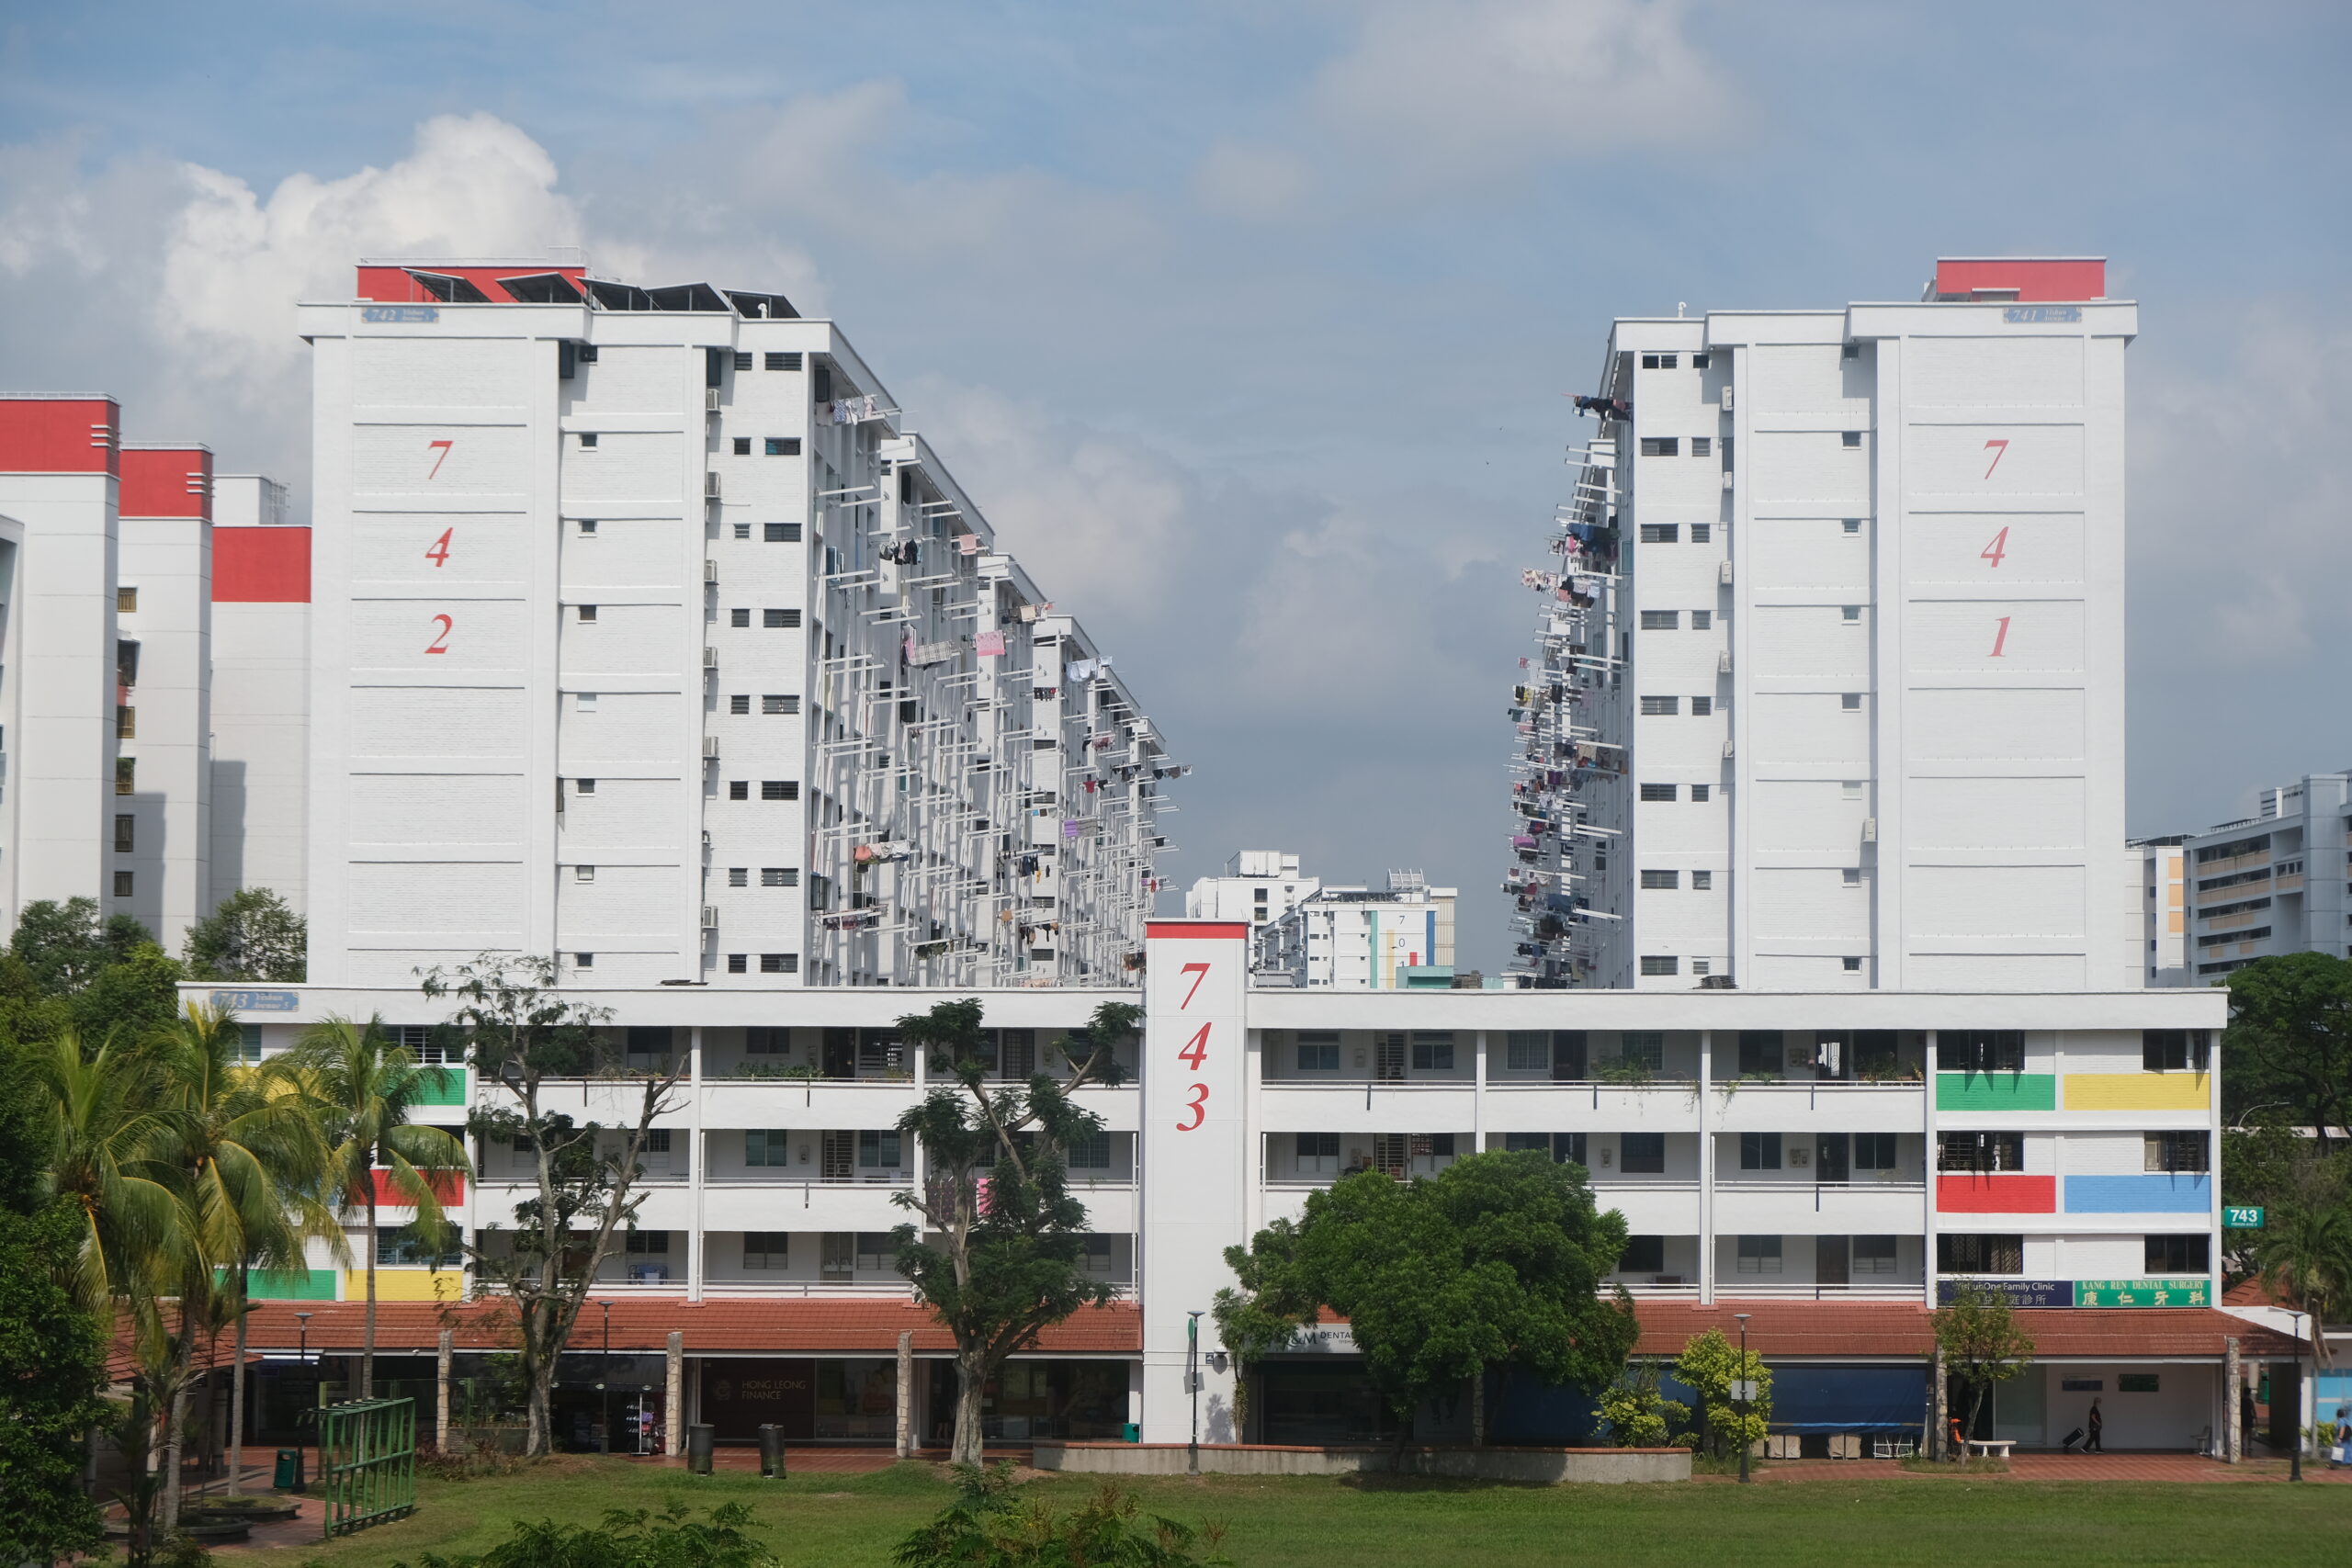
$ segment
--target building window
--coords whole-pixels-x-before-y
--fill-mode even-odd
[[[745,1163],[747,1167],[770,1168],[787,1167],[790,1163],[787,1131],[781,1129],[752,1129],[745,1132]]]
[[[1679,355],[1672,353],[1646,354],[1642,356],[1641,364],[1643,368],[1657,368],[1670,369],[1677,368],[1679,362]]]
[[[1693,436],[1690,442],[1690,456],[1702,457],[1712,456],[1712,438],[1705,436]]]
[[[1679,886],[1679,872],[1673,870],[1644,870],[1639,873],[1640,886],[1645,889],[1673,890]]]
[[[1841,868],[1841,884],[1849,887],[1858,887],[1861,886],[1863,879],[1861,869],[1858,867]]]
[[[1861,607],[1858,605],[1843,605],[1841,609],[1841,619],[1846,624],[1859,625],[1861,618]]]
[[[1626,1174],[1664,1174],[1665,1152],[1665,1134],[1661,1133],[1624,1133],[1620,1134],[1620,1168]]]
[[[1625,1274],[1657,1274],[1665,1269],[1664,1236],[1656,1235],[1628,1236],[1617,1266],[1618,1272]]]
[[[1639,543],[1646,544],[1675,544],[1679,542],[1679,527],[1676,525],[1644,524],[1640,525],[1638,531]]]
[[[764,448],[766,456],[799,456],[801,451],[801,440],[797,437],[786,437],[770,436],[765,438]]]
[[[732,355],[733,368],[739,371],[748,371],[753,368],[754,355],[751,351],[735,351]]]
[[[1988,1174],[2021,1172],[2025,1165],[2023,1137],[2019,1133],[1970,1131],[1938,1134],[1938,1171]]]
[[[1298,1034],[1295,1047],[1297,1069],[1302,1072],[1337,1072],[1340,1066],[1340,1037],[1336,1032],[1303,1032]]]
[[[797,781],[764,780],[761,784],[761,798],[764,801],[793,801],[798,799],[798,784]]]
[[[258,1064],[262,1058],[263,1044],[262,1027],[257,1024],[238,1024],[237,1060],[247,1065]]]
[[[134,852],[135,840],[135,815],[127,813],[114,815],[113,842],[115,852],[119,853],[130,853]]]
[[[130,795],[135,794],[136,758],[119,757],[116,763],[115,779],[115,795]]]
[[[1112,1134],[1102,1131],[1077,1139],[1069,1146],[1067,1166],[1071,1170],[1109,1170],[1113,1165]]]
[[[1942,1031],[1937,1040],[1941,1070],[1973,1073],[2022,1072],[2024,1068],[2024,1036],[2022,1031]]]
[[[1712,890],[1712,872],[1708,870],[1693,870],[1690,874],[1690,888],[1695,891]]]
[[[1860,520],[1857,518],[1841,519],[1841,526],[1844,534],[1849,536],[1858,536],[1860,530]]]
[[[746,1232],[743,1235],[742,1267],[746,1269],[778,1270],[789,1269],[789,1232]]]
[[[791,1032],[788,1026],[751,1026],[745,1030],[745,1050],[747,1055],[788,1055],[791,1048]]]
[[[598,606],[594,604],[581,604],[576,607],[577,621],[583,624],[595,623],[598,619]]]
[[[1862,433],[1859,431],[1849,431],[1841,433],[1841,443],[1844,448],[1854,449],[1860,448],[1862,444]]]
[[[1645,783],[1639,785],[1639,799],[1644,802],[1671,802],[1677,799],[1677,786],[1670,784],[1651,784]]]
[[[1710,800],[1712,786],[1707,784],[1692,784],[1690,788],[1690,800],[1694,803],[1704,803]]]
[[[751,438],[743,435],[732,438],[732,447],[733,455],[748,456],[751,452]]]
[[[1452,1032],[1413,1032],[1411,1038],[1411,1064],[1413,1070],[1420,1072],[1451,1072],[1454,1064],[1454,1041]]]
[[[763,611],[763,626],[767,629],[783,629],[798,627],[802,622],[800,610],[788,608],[767,608]]]
[[[799,542],[802,537],[802,525],[796,523],[766,523],[763,526],[763,542]]]
[[[1740,1134],[1740,1168],[1744,1170],[1777,1170],[1781,1168],[1781,1138],[1780,1133],[1745,1132]]]
[[[592,538],[598,536],[598,520],[582,519],[577,521],[577,535],[584,538]]]
[[[748,694],[729,694],[729,711],[731,716],[748,716],[750,712],[750,697]]]
[[[771,371],[799,371],[802,367],[802,355],[797,351],[788,352],[768,351],[764,354],[764,369]]]
[[[575,969],[582,970],[594,969],[595,958],[594,952],[574,952],[573,956],[573,965]]]
[[[728,953],[726,961],[726,971],[730,974],[743,974],[748,972],[748,953]]]
[[[2207,1033],[2202,1031],[2169,1030],[2144,1030],[2143,1033],[2143,1070],[2151,1072],[2192,1071],[2201,1074],[2207,1070],[2209,1056]]]
[[[1679,629],[1679,612],[1669,610],[1645,610],[1640,613],[1640,628],[1645,631]]]
[[[798,967],[798,956],[793,953],[764,953],[760,955],[760,972],[763,974],[785,975],[797,974]]]
[[[762,713],[767,716],[796,716],[799,711],[799,697],[796,694],[769,694],[762,696]]]
[[[1852,1135],[1852,1162],[1854,1169],[1891,1171],[1896,1168],[1896,1134],[1890,1133],[1859,1133]]]
[[[761,872],[761,884],[762,887],[790,888],[798,886],[798,873],[797,868],[775,867],[763,867]]]
[[[1843,693],[1840,697],[1842,711],[1860,711],[1862,705],[1862,694],[1859,693]]]
[[[2210,1236],[2202,1234],[2190,1235],[2148,1235],[2144,1237],[2144,1270],[2149,1275],[2210,1273]]]
[[[138,589],[134,586],[118,586],[117,605],[119,614],[135,613],[138,609]]]
[[[729,613],[730,627],[741,628],[748,628],[750,625],[750,611],[748,607],[730,608]]]
[[[1784,1042],[1781,1031],[1744,1030],[1737,1032],[1738,1073],[1744,1077],[1764,1075],[1779,1076]]]
[[[733,800],[749,800],[749,781],[732,780],[728,783],[729,799]]]
[[[1665,716],[1677,715],[1679,710],[1679,697],[1666,695],[1642,696],[1639,701],[1639,713],[1645,716]]]
[[[1849,1252],[1849,1273],[1855,1275],[1891,1276],[1896,1272],[1897,1240],[1894,1235],[1867,1235],[1852,1236]]]
[[[589,883],[595,880],[596,867],[592,864],[576,864],[575,869],[575,882]]]
[[[2143,1134],[2143,1169],[2150,1172],[2180,1173],[2205,1173],[2211,1170],[2208,1136],[2202,1129],[2150,1133]]]
[[[901,1134],[895,1130],[865,1130],[858,1133],[858,1166],[865,1169],[899,1169],[901,1166]]]
[[[587,712],[597,711],[598,707],[600,694],[590,692],[575,693],[575,711]]]
[[[1506,1066],[1512,1071],[1548,1071],[1552,1058],[1549,1031],[1510,1031],[1507,1035]]]
[[[1678,456],[1679,452],[1679,437],[1642,437],[1639,443],[1639,455],[1645,457],[1657,457]]]
[[[1840,783],[1841,798],[1859,801],[1862,795],[1862,782],[1858,780],[1847,780]]]
[[[1640,974],[1645,976],[1672,976],[1679,973],[1679,957],[1672,955],[1641,955],[1639,962]]]
[[[595,450],[598,446],[598,434],[592,432],[582,432],[578,434],[578,446],[581,450]]]
[[[1337,1175],[1340,1155],[1340,1134],[1333,1133],[1302,1133],[1295,1135],[1295,1168],[1300,1175]]]
[[[1712,540],[1712,525],[1701,523],[1690,525],[1690,542],[1696,545],[1709,544]]]
[[[1705,696],[1693,696],[1690,701],[1690,712],[1692,716],[1710,716],[1713,712],[1713,698]]]
[[[112,874],[113,896],[117,897],[133,897],[134,874],[129,871],[117,871]]]
[[[632,1230],[628,1233],[625,1251],[628,1256],[666,1257],[670,1250],[670,1233],[665,1230]]]
[[[1709,611],[1698,610],[1691,612],[1690,629],[1697,631],[1704,631],[1712,628],[1713,613]]]
[[[1782,1271],[1783,1253],[1781,1237],[1778,1235],[1743,1235],[1736,1237],[1736,1273],[1750,1275],[1777,1275]]]
[[[1858,974],[1861,972],[1863,965],[1863,958],[1859,955],[1845,955],[1840,958],[1842,973]]]
[[[1939,1234],[1937,1267],[1939,1274],[2015,1276],[2024,1273],[2022,1235]]]

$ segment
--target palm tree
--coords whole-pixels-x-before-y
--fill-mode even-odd
[[[198,1307],[235,1318],[237,1341],[232,1390],[232,1490],[241,1463],[247,1276],[253,1264],[291,1270],[305,1269],[305,1241],[320,1235],[343,1253],[340,1226],[317,1192],[327,1163],[327,1145],[316,1104],[301,1095],[278,1092],[277,1078],[241,1064],[238,1027],[223,1010],[189,1003],[182,1016],[155,1034],[149,1046],[158,1077],[164,1132],[157,1153],[175,1169],[196,1232],[200,1272],[183,1283],[181,1354],[192,1356]],[[178,1451],[185,1409],[175,1410],[164,1447],[168,1477],[164,1510],[166,1528],[175,1524],[178,1509]],[[174,1391],[184,1407],[189,1384],[181,1379]]]
[[[110,1034],[91,1053],[70,1028],[34,1050],[33,1071],[46,1095],[53,1135],[51,1185],[72,1203],[84,1233],[66,1282],[82,1304],[110,1324],[117,1302],[153,1299],[160,1280],[184,1276],[198,1233],[172,1168],[155,1156],[169,1129],[160,1105],[160,1078],[152,1055]]]
[[[348,1203],[355,1196],[365,1207],[366,1303],[359,1398],[372,1397],[377,1315],[379,1171],[389,1201],[414,1208],[413,1231],[435,1238],[447,1229],[434,1178],[470,1168],[461,1142],[440,1128],[413,1124],[407,1119],[435,1081],[407,1049],[390,1042],[379,1017],[360,1026],[346,1019],[330,1018],[307,1029],[283,1066],[320,1105],[327,1132],[325,1190]]]
[[[2331,1312],[2339,1314],[2352,1303],[2352,1204],[2341,1184],[2306,1174],[2295,1199],[2277,1205],[2253,1252],[2264,1289],[2275,1298],[2283,1298],[2311,1315],[2315,1362],[2324,1368],[2332,1364],[2324,1325]]]

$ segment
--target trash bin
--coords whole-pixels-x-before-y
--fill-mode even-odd
[[[1123,1425],[1121,1441],[1137,1445],[1140,1441],[1140,1424],[1129,1422]]]
[[[694,1423],[688,1425],[686,1430],[686,1450],[689,1470],[695,1473],[707,1475],[711,1473],[715,1427],[710,1424]]]
[[[278,1449],[276,1452],[273,1489],[300,1493],[306,1490],[304,1450],[297,1449]]]
[[[758,1428],[761,1472],[764,1478],[783,1479],[786,1475],[786,1461],[780,1424],[763,1424]]]

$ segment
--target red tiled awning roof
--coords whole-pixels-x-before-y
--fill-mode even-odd
[[[1664,1357],[1677,1355],[1690,1339],[1713,1326],[1736,1340],[1740,1327],[1733,1314],[1748,1313],[1747,1345],[1768,1357],[1910,1358],[1933,1354],[1934,1339],[1930,1311],[1914,1303],[1723,1302],[1713,1305],[1642,1301],[1636,1308],[1642,1329],[1636,1354]],[[2013,1316],[2041,1359],[2181,1357],[2222,1357],[2225,1338],[2235,1337],[2247,1357],[2289,1356],[2294,1341],[2229,1314],[2204,1308],[2101,1309],[2018,1309]]]
[[[895,1353],[899,1333],[912,1332],[917,1351],[952,1350],[953,1338],[927,1309],[902,1299],[716,1299],[695,1303],[677,1297],[615,1297],[610,1317],[614,1350],[661,1351],[673,1330],[683,1333],[685,1350],[699,1355],[727,1352]],[[432,1303],[379,1303],[376,1342],[379,1354],[433,1351],[446,1327],[458,1349],[486,1350],[512,1348],[511,1312],[500,1302],[482,1302],[446,1308]],[[297,1311],[308,1312],[307,1341],[310,1351],[355,1352],[362,1343],[364,1302],[285,1302],[258,1303],[251,1315],[249,1345],[274,1352],[291,1352],[304,1340]],[[1046,1354],[1137,1353],[1141,1348],[1140,1312],[1130,1303],[1084,1310],[1041,1334],[1037,1349]],[[576,1322],[572,1348],[603,1348],[604,1315],[592,1297]]]

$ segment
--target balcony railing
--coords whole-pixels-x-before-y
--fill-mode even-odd
[[[1889,1300],[1918,1300],[1925,1287],[1923,1279],[1896,1280],[1883,1279],[1842,1283],[1780,1280],[1751,1275],[1730,1274],[1718,1276],[1714,1292],[1719,1303],[1738,1299]]]

